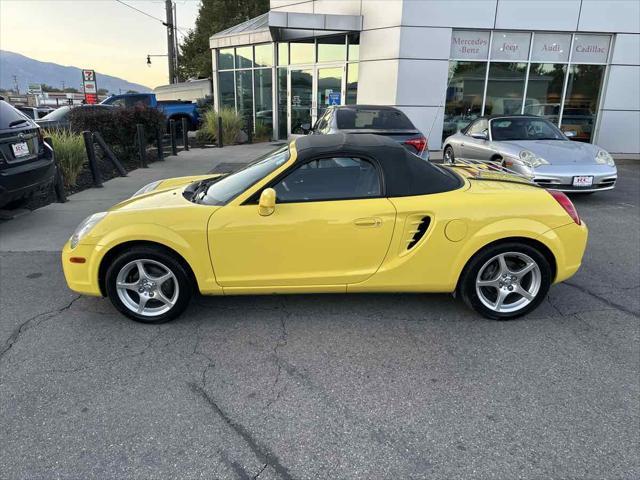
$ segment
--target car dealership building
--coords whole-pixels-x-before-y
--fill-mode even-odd
[[[270,12],[211,36],[215,108],[229,107],[253,119],[256,129],[282,139],[301,132],[301,125],[314,122],[330,104],[369,104],[398,106],[428,138],[431,151],[441,149],[443,139],[481,115],[530,114],[545,116],[564,130],[574,131],[578,140],[593,142],[614,153],[640,154],[640,1],[630,0],[270,0]]]

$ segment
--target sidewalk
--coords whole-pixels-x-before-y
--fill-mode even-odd
[[[127,177],[118,177],[104,183],[104,188],[91,188],[70,196],[66,204],[54,203],[9,221],[0,221],[0,252],[22,251],[60,251],[78,224],[86,217],[95,212],[102,211],[127,198],[144,185],[160,179],[208,173],[220,166],[222,171],[229,171],[229,164],[244,164],[276,148],[277,144],[267,143],[259,143],[250,145],[229,146],[223,148],[195,149],[166,157],[164,162],[154,162],[146,169],[141,168],[129,173]]]

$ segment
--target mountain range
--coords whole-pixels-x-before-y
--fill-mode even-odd
[[[81,91],[82,77],[82,69],[74,66],[65,66],[54,63],[38,61],[20,54],[0,49],[0,89],[10,89],[14,88],[16,80],[21,92],[25,92],[29,83],[45,84],[61,89],[63,82],[66,87],[74,87]],[[109,90],[110,93],[123,93],[129,90],[134,90],[140,92],[151,92],[151,88],[124,80],[120,78],[96,72],[97,87]]]

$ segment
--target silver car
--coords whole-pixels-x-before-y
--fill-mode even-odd
[[[533,116],[498,116],[489,118],[485,117],[476,119],[463,130],[445,139],[444,144],[444,163],[453,163],[457,160],[496,162],[509,169],[532,178],[538,185],[568,192],[591,192],[614,189],[617,178],[617,171],[614,160],[609,153],[596,145],[569,140],[573,132],[562,132],[545,118]]]

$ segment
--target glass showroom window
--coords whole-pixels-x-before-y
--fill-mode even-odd
[[[487,64],[483,62],[450,61],[449,66],[449,75],[445,107],[445,115],[443,133],[444,138],[464,129],[469,123],[481,115]]]
[[[481,115],[482,109],[490,40],[490,32],[482,31],[478,32],[470,31],[454,31],[452,35],[448,80],[445,103],[443,134],[443,139],[463,129],[472,121]]]
[[[531,33],[513,32],[494,32],[491,44],[490,60],[484,108],[484,115],[508,114],[519,114],[522,110],[527,68],[527,61],[529,56]]]
[[[256,69],[254,72],[254,87],[255,109],[255,128],[258,136],[271,136],[273,129],[273,115],[272,92],[272,69]]]
[[[234,71],[226,71],[224,72],[219,72],[219,85],[220,103],[223,108],[225,107],[235,109],[235,94]]]
[[[454,31],[452,35],[443,135],[443,139],[465,127],[473,119],[480,115],[514,114],[520,113],[543,116],[557,124],[564,130],[574,130],[578,140],[591,141],[596,122],[603,81],[610,48],[611,35],[493,31]]]
[[[287,117],[288,113],[287,108],[287,68],[277,68],[277,88],[278,110],[278,135],[279,139],[287,139]]]
[[[587,142],[591,141],[596,121],[602,82],[604,75],[605,65],[571,65],[561,122],[561,130],[566,131],[573,131],[577,134],[573,139]]]
[[[252,70],[238,70],[236,73],[236,108],[238,113],[244,117],[253,115]]]

